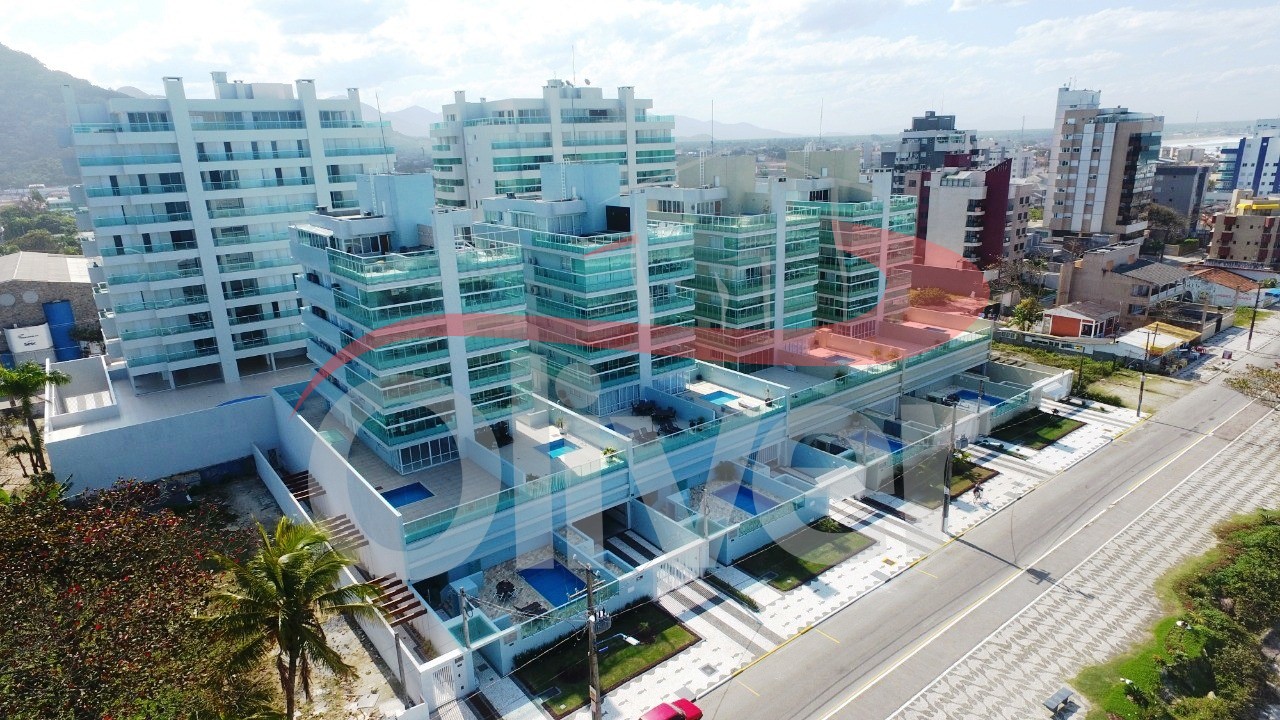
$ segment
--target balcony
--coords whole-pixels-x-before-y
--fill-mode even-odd
[[[320,124],[323,129],[349,129],[372,128],[390,128],[392,124],[388,121],[367,121],[345,120],[322,120]]]
[[[197,122],[193,118],[192,127],[193,132],[220,131],[266,130],[282,130],[305,129],[306,125],[304,120],[249,121]]]
[[[158,310],[204,304],[208,303],[208,297],[204,295],[196,295],[186,297],[118,304],[114,306],[114,310],[117,315],[127,313]]]
[[[362,156],[385,155],[394,154],[396,148],[389,146],[382,146],[378,147],[354,148],[334,148],[325,150],[325,155],[329,157],[343,157]]]
[[[234,316],[227,319],[230,325],[235,326],[249,324],[290,317],[296,317],[301,315],[302,311],[298,309],[291,309],[277,312],[259,313],[243,316]]]
[[[172,363],[197,358],[218,356],[218,347],[211,347],[201,348],[165,353],[159,353],[127,359],[127,366],[132,368],[165,363]]]
[[[164,194],[171,193],[186,193],[186,187],[182,184],[170,184],[166,185],[146,185],[109,187],[93,187],[85,189],[86,196],[93,198]]]
[[[517,288],[500,291],[485,291],[462,296],[462,306],[464,312],[486,312],[506,308],[521,307],[525,305],[526,297],[523,288]]]
[[[660,295],[652,297],[652,311],[654,315],[663,314],[680,311],[693,310],[694,300],[692,291],[683,288],[679,288],[665,295]]]
[[[331,183],[340,183],[355,182],[358,175],[354,174],[337,174],[333,175],[329,175],[327,179]]]
[[[309,333],[303,331],[299,331],[283,335],[262,337],[245,340],[238,340],[233,342],[234,349],[238,351],[294,342],[305,340],[309,338]]]
[[[231,273],[282,267],[289,267],[298,265],[297,261],[290,257],[275,258],[253,261],[218,264],[218,271],[221,273]]]
[[[358,299],[334,288],[333,292],[335,309],[340,314],[368,328],[378,328],[405,320],[431,315],[443,313],[443,299],[438,298],[421,300],[383,307],[374,308],[363,305]]]
[[[190,212],[181,212],[177,213],[167,213],[147,215],[116,217],[94,217],[93,222],[94,227],[112,227],[132,225],[140,225],[161,223],[190,221],[192,217]]]
[[[457,265],[459,273],[482,271],[487,272],[504,267],[523,267],[523,258],[518,244],[499,241],[490,240],[487,247],[467,248],[459,248],[457,252]]]
[[[346,253],[329,247],[327,251],[329,270],[336,275],[350,279],[365,285],[376,285],[439,276],[439,258],[434,249],[408,253],[389,253],[365,256]]]
[[[309,151],[259,151],[257,152],[225,152],[199,153],[196,159],[200,162],[217,162],[263,160],[286,159],[302,159],[312,157]]]
[[[214,245],[217,247],[223,247],[284,241],[289,239],[289,234],[286,230],[281,232],[262,234],[245,234],[223,235],[214,237]]]
[[[200,267],[175,270],[111,275],[107,276],[108,286],[116,286],[135,283],[146,283],[180,279],[201,276],[203,271]]]
[[[155,337],[167,337],[196,332],[211,331],[213,327],[212,321],[201,322],[181,325],[131,330],[121,330],[119,334],[120,340],[131,340]]]
[[[467,127],[528,124],[532,125],[543,124],[549,124],[550,118],[544,115],[530,117],[492,117],[478,118],[465,121],[464,126]]]
[[[131,122],[129,123],[84,123],[71,125],[73,134],[135,132],[163,132],[175,130],[172,122]]]
[[[291,283],[281,285],[240,289],[232,291],[224,291],[223,296],[227,300],[232,300],[273,295],[284,293],[293,293],[297,288]]]
[[[181,161],[180,156],[175,154],[143,154],[116,156],[82,156],[77,158],[78,164],[83,167],[93,167],[152,164],[176,164]]]
[[[290,213],[300,213],[315,210],[315,202],[308,203],[297,203],[278,205],[221,209],[217,210],[211,210],[207,213],[211,219],[231,218]]]
[[[678,223],[649,221],[647,225],[648,233],[648,241],[650,245],[659,245],[682,242],[693,242],[693,228],[687,224]]]
[[[308,177],[297,177],[293,178],[268,178],[215,182],[202,182],[204,190],[211,191],[276,187],[309,186],[314,184],[314,178]]]
[[[609,252],[617,250],[630,250],[633,246],[634,235],[628,232],[600,233],[586,236],[540,231],[533,231],[532,236],[532,244],[536,247],[544,248],[577,254],[589,254]]]
[[[175,244],[161,243],[154,243],[150,245],[117,247],[111,246],[105,246],[99,247],[98,254],[104,257],[114,257],[134,255],[140,255],[197,249],[197,244],[193,242]]]

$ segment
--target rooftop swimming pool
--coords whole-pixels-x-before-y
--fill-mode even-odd
[[[380,493],[393,507],[398,508],[434,496],[422,483],[416,482],[411,484]]]
[[[578,446],[561,438],[558,438],[538,447],[539,450],[554,458],[558,458],[563,455],[578,449]]]
[[[778,505],[776,501],[755,492],[749,487],[742,485],[728,485],[717,490],[712,494],[734,505],[745,512],[755,515],[770,509]]]
[[[733,394],[722,390],[718,390],[701,396],[703,400],[705,400],[713,404],[720,405],[725,405],[739,399],[739,396]]]

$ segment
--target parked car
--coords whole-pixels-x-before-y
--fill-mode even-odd
[[[677,698],[669,703],[664,703],[653,708],[642,715],[640,720],[701,720],[703,713],[699,707],[689,700]]]

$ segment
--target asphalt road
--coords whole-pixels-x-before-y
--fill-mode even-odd
[[[1217,376],[1161,410],[1158,414],[939,550],[913,568],[753,664],[728,683],[697,701],[709,718],[862,718],[887,718],[1006,621],[1046,591],[1054,579],[1065,575],[1265,414],[1265,409],[1223,386]],[[1275,353],[1280,341],[1274,336],[1255,339],[1255,352]]]

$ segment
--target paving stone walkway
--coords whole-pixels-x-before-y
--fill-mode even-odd
[[[1083,564],[1060,579],[1044,594],[896,713],[895,718],[1022,718],[1043,716],[1041,702],[1084,667],[1102,662],[1140,641],[1161,611],[1151,587],[1156,579],[1184,558],[1204,551],[1212,541],[1210,526],[1230,515],[1280,503],[1280,487],[1273,470],[1280,466],[1280,423],[1273,412],[1195,474],[1195,481],[1183,482]]]

